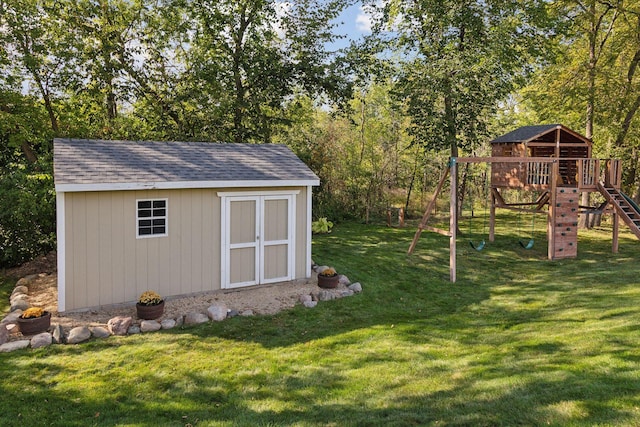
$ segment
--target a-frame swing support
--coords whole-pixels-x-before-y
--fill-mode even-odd
[[[570,233],[577,233],[572,229],[577,226],[577,219],[571,219],[568,209],[572,215],[577,214],[579,208],[574,195],[582,190],[604,192],[618,190],[621,176],[618,160],[609,160],[602,171],[596,158],[594,167],[587,167],[593,159],[572,158],[538,157],[517,158],[511,157],[495,156],[491,157],[465,157],[451,158],[448,165],[441,178],[408,250],[408,255],[412,254],[424,228],[450,237],[450,282],[456,282],[456,245],[458,225],[458,163],[484,163],[493,164],[528,163],[548,166],[539,169],[547,173],[548,182],[535,181],[535,175],[533,185],[547,186],[548,192],[546,198],[542,196],[534,203],[526,203],[537,207],[532,214],[538,213],[544,204],[548,204],[547,223],[548,258],[552,260],[575,256],[576,243],[567,237]],[[427,223],[448,175],[450,178],[450,206],[449,231],[428,226]],[[500,194],[493,186],[494,171],[492,171],[492,184],[490,194],[490,207],[489,242],[494,241],[496,207],[510,209],[516,211],[525,211],[520,205],[506,204]],[[560,161],[569,161],[578,162],[578,186],[561,185]],[[618,211],[612,210],[613,220],[612,253],[618,253],[618,237],[620,220]],[[637,230],[636,236],[640,239],[640,226],[635,223],[627,225],[633,230]],[[619,201],[609,200],[610,204],[622,211]],[[524,189],[532,183],[527,182],[511,188]],[[602,179],[604,183],[598,183],[597,179]],[[558,198],[569,196],[567,200]],[[573,202],[575,206],[569,204]],[[562,246],[566,243],[567,247]]]
[[[456,241],[457,237],[456,232],[458,226],[457,219],[457,165],[456,158],[451,158],[447,167],[441,177],[437,187],[418,227],[408,251],[408,255],[412,254],[423,230],[427,229],[450,237],[450,247],[449,251],[450,255],[450,282],[456,282]],[[428,220],[435,206],[438,197],[446,179],[450,175],[450,218],[449,231],[438,229],[427,225]]]
[[[458,215],[458,176],[457,165],[459,162],[468,163],[486,163],[492,160],[484,157],[472,158],[466,158],[451,158],[447,167],[443,173],[436,189],[419,225],[408,251],[408,255],[412,254],[423,230],[426,229],[449,237],[450,241],[449,246],[449,259],[450,281],[456,283],[457,251],[457,245]],[[441,191],[447,176],[450,176],[449,230],[447,231],[428,226],[427,222],[435,205],[437,198]],[[493,230],[494,226],[494,216],[492,215],[491,220],[490,229]],[[492,242],[493,235],[490,239]]]
[[[457,167],[458,163],[486,163],[490,164],[497,161],[508,162],[513,162],[513,158],[479,157],[462,157],[460,158],[451,158],[447,167],[443,173],[436,189],[419,225],[408,251],[408,255],[412,254],[423,230],[426,229],[449,237],[450,241],[449,246],[449,259],[450,281],[456,283],[457,257],[457,252],[458,208],[458,172]],[[426,225],[433,210],[438,197],[446,180],[447,176],[450,176],[449,230],[443,230]],[[495,233],[495,211],[496,203],[495,196],[491,192],[491,206],[489,230],[490,230],[489,241],[494,241]]]

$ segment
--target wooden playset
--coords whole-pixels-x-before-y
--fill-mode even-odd
[[[421,221],[408,252],[413,252],[421,233],[424,229],[450,236],[450,280],[456,282],[456,244],[458,225],[458,164],[483,163],[490,165],[490,198],[489,241],[494,241],[496,208],[509,209],[534,215],[545,214],[547,219],[548,258],[552,260],[576,257],[578,248],[578,222],[580,213],[607,213],[613,215],[612,251],[618,253],[619,220],[621,219],[640,240],[640,209],[630,198],[620,191],[621,177],[621,161],[617,159],[592,159],[592,141],[560,124],[521,127],[491,141],[492,157],[465,157],[451,158],[448,166],[441,178]],[[446,181],[450,175],[450,217],[449,230],[438,229],[427,224],[435,205],[436,200]],[[504,193],[508,190],[539,193],[538,199],[528,202],[507,203]],[[598,206],[580,206],[580,200],[582,192],[599,192],[606,200]],[[473,247],[480,250],[485,246],[483,242]],[[522,247],[532,246],[533,240],[526,244],[521,241]]]

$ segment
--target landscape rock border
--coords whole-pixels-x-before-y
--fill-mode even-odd
[[[194,311],[190,311],[173,318],[159,320],[134,320],[134,316],[117,316],[109,320],[105,326],[77,326],[71,329],[67,334],[59,324],[52,324],[49,331],[30,336],[22,336],[18,331],[17,319],[29,305],[29,286],[39,276],[34,274],[23,277],[16,284],[10,296],[10,313],[0,321],[0,353],[29,348],[35,349],[49,346],[53,344],[79,344],[92,339],[104,339],[113,335],[120,336],[133,335],[141,333],[147,333],[210,322],[216,322],[237,316],[254,316],[253,310],[240,311],[229,307],[223,302],[217,302],[208,307],[205,313]],[[344,275],[340,275],[338,288],[330,289],[324,289],[318,288],[312,292],[300,294],[298,302],[306,308],[315,308],[319,302],[329,301],[354,295],[362,291],[362,285],[358,282],[353,283]],[[312,269],[317,274],[330,267],[313,265]],[[14,340],[10,339],[13,334]]]

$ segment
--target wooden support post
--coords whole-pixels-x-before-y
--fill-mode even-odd
[[[551,177],[550,196],[548,213],[547,228],[548,250],[548,259],[550,260],[554,259],[555,249],[555,221],[556,207],[557,189],[559,170],[559,163],[556,161],[551,164]]]
[[[613,225],[612,248],[612,253],[617,254],[619,250],[619,216],[616,212],[615,209],[612,214],[613,218]]]
[[[432,211],[434,208],[437,201],[437,198],[446,180],[446,178],[450,171],[450,166],[448,166],[443,173],[441,177],[437,187],[420,223],[409,248],[407,254],[411,255],[415,249],[420,236],[422,232],[425,228]]]
[[[449,225],[450,233],[450,281],[455,284],[456,281],[456,249],[457,227],[458,227],[457,220],[458,207],[457,182],[457,168],[456,159],[452,157],[450,164],[450,185],[451,189],[450,193],[450,227]]]
[[[490,198],[490,211],[489,234],[489,240],[490,242],[494,242],[495,238],[495,223],[496,203],[496,199],[495,195],[493,191],[491,191]]]

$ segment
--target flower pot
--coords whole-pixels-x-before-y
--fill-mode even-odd
[[[17,322],[19,326],[20,332],[24,335],[33,335],[42,332],[46,331],[49,329],[51,322],[51,312],[46,311],[41,317],[24,319],[20,317],[17,318]]]
[[[138,303],[136,303],[137,316],[139,319],[150,320],[156,319],[162,316],[164,309],[164,300],[158,304],[154,305],[145,305]]]
[[[336,275],[330,276],[318,275],[318,286],[322,288],[335,288],[338,286],[339,282],[339,278],[338,274],[334,274]]]

